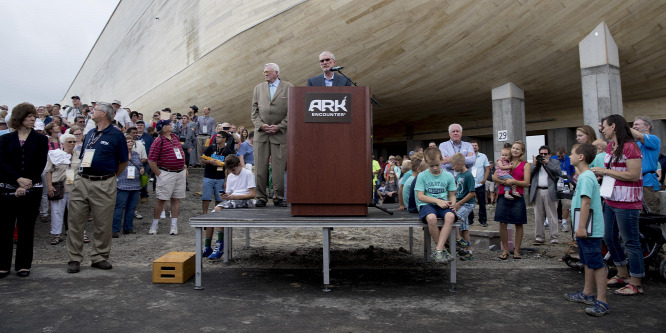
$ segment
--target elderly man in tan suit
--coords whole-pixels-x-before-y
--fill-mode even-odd
[[[273,201],[275,206],[286,207],[288,203],[284,202],[284,174],[287,157],[287,126],[288,88],[294,85],[278,79],[279,67],[274,63],[269,63],[264,66],[264,75],[266,82],[258,84],[254,89],[251,118],[255,126],[254,146],[256,181],[257,186],[256,207],[264,207],[268,200],[266,190],[268,171],[269,157],[272,162],[272,182],[274,193]]]

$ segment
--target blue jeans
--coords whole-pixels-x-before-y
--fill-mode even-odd
[[[625,266],[629,263],[629,271],[631,277],[641,278],[645,276],[643,255],[640,246],[639,222],[638,221],[640,210],[636,209],[625,209],[615,208],[606,204],[603,210],[605,229],[604,240],[612,259],[616,266]],[[628,255],[628,260],[623,249],[623,246],[626,250]],[[618,238],[622,236],[622,241]]]
[[[123,230],[128,231],[133,230],[133,224],[134,214],[139,198],[140,190],[127,191],[118,189],[117,191],[115,209],[114,208],[112,231],[117,232],[121,231],[121,223],[124,214],[124,225]]]

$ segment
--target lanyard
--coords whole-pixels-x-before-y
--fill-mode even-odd
[[[95,133],[98,133],[96,130],[93,134],[92,138],[86,146],[86,149],[90,149],[98,140],[103,134],[103,132],[99,132],[99,135],[95,136]]]
[[[453,149],[454,153],[459,153],[461,149],[462,145],[462,141],[461,140],[460,147],[458,147],[458,151],[456,151],[456,147],[454,143],[452,142],[454,141],[450,141]]]

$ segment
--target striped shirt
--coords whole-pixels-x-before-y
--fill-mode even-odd
[[[610,198],[606,199],[606,203],[612,207],[624,209],[642,209],[643,189],[643,181],[642,175],[638,181],[632,182],[624,181],[616,179],[614,185],[613,191]],[[604,160],[604,166],[612,170],[620,172],[628,172],[626,161],[632,159],[642,159],[641,151],[634,142],[628,142],[624,144],[622,156],[617,162],[612,153],[612,149],[613,141],[607,145],[606,152],[606,156]],[[611,158],[613,161],[611,164]]]
[[[185,164],[185,155],[181,144],[177,135],[171,133],[171,139],[167,138],[162,135],[155,139],[152,145],[147,159],[150,161],[156,162],[157,166],[171,170],[180,170],[184,168]],[[179,149],[181,158],[177,158],[174,148]]]

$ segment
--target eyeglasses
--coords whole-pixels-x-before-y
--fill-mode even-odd
[[[66,143],[70,144],[74,144],[77,142],[75,141],[66,141]]]
[[[547,153],[539,153],[539,155],[543,156],[547,156],[549,154]]]
[[[325,59],[321,59],[319,60],[321,64],[322,63],[326,62],[331,61],[331,58],[327,58]]]
[[[395,173],[389,173],[389,175],[395,175]]]

